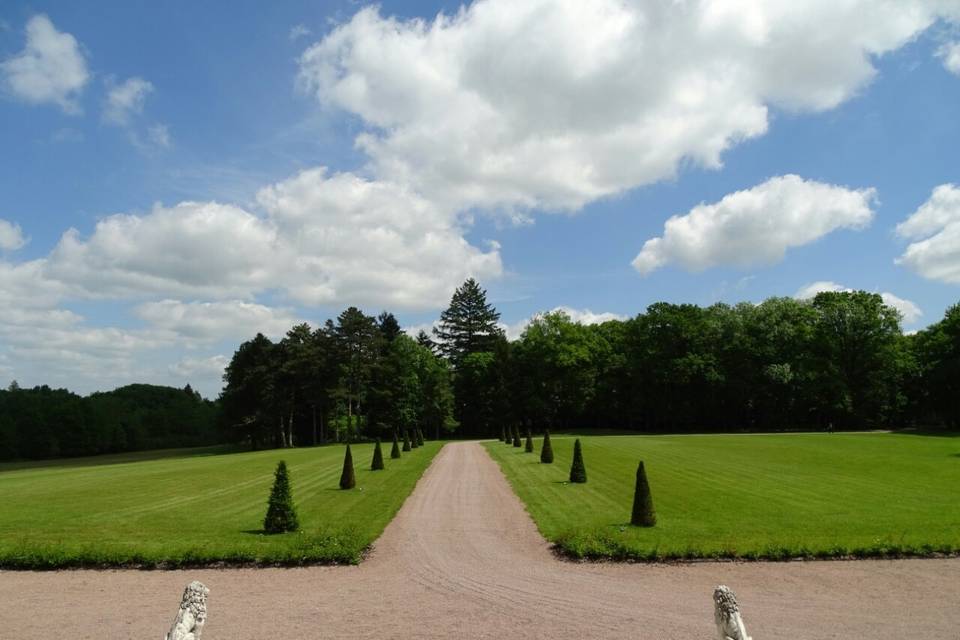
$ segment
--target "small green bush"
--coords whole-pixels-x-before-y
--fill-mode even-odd
[[[534,446],[531,432],[528,428],[525,443],[525,452],[530,453],[534,452]]]
[[[409,432],[406,430],[404,430],[404,436],[402,450],[403,452],[407,452],[411,451],[411,445],[409,437]]]
[[[297,530],[299,526],[297,515],[293,501],[291,488],[287,468],[284,461],[280,461],[275,472],[275,480],[268,501],[268,508],[264,522],[264,530],[268,533],[274,534]]]
[[[541,454],[540,458],[542,463],[549,464],[554,462],[554,456],[551,443],[549,430],[545,430],[541,450]]]
[[[636,475],[635,493],[632,511],[631,524],[635,526],[650,527],[655,525],[656,519],[649,484],[645,472],[643,461],[640,460]]]
[[[342,475],[341,476],[339,485],[341,489],[351,489],[355,487],[355,475],[350,445],[347,444],[345,452]]]
[[[393,434],[393,442],[390,456],[393,460],[401,457],[401,453],[398,441],[397,431],[395,430]]]
[[[371,470],[384,470],[384,461],[379,438],[376,438],[371,466]]]
[[[571,467],[569,481],[572,483],[583,483],[587,482],[587,476],[583,460],[581,444],[579,438],[575,441],[573,459]]]

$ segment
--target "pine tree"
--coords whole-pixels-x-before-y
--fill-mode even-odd
[[[656,517],[654,509],[648,481],[645,472],[643,461],[640,461],[637,471],[636,478],[635,494],[633,504],[631,524],[635,526],[650,527],[656,525]]]
[[[355,487],[355,476],[350,445],[347,444],[345,452],[342,475],[340,481],[340,489],[351,489]]]
[[[411,447],[408,430],[404,430],[404,434],[402,450],[403,452],[407,452],[411,451]]]
[[[401,453],[399,445],[396,429],[393,434],[393,443],[390,456],[393,460],[401,457]]]
[[[494,343],[503,333],[497,324],[500,315],[493,306],[487,303],[486,294],[477,281],[470,278],[454,292],[449,307],[441,313],[439,326],[432,329],[438,340],[440,351],[458,368],[465,356],[476,352],[492,351]]]
[[[569,481],[572,483],[583,483],[587,482],[587,477],[582,454],[581,444],[579,439],[575,440],[573,459],[571,468]]]
[[[268,508],[264,522],[264,530],[271,534],[295,531],[299,528],[298,520],[293,500],[287,468],[284,461],[280,461],[275,472],[275,480],[268,501]]]
[[[534,452],[534,446],[531,432],[528,428],[525,443],[525,452],[530,453]]]
[[[512,430],[513,434],[512,446],[518,448],[522,446],[520,435],[519,428],[518,426],[514,426]]]
[[[541,450],[541,463],[546,463],[548,464],[553,463],[554,459],[550,437],[549,430],[545,430]]]
[[[371,467],[371,470],[381,470],[385,469],[384,464],[383,456],[381,448],[381,443],[379,438],[376,438]]]

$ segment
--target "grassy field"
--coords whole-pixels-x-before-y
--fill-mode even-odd
[[[373,444],[352,445],[357,481],[356,489],[342,492],[338,487],[345,447],[341,446],[235,453],[214,449],[180,450],[66,460],[29,466],[22,463],[0,465],[0,568],[43,568],[98,565],[184,566],[222,562],[267,564],[356,563],[393,517],[442,444],[429,442],[398,460],[389,460],[389,445],[385,448],[386,470],[374,472],[369,470]],[[278,535],[263,535],[261,528],[276,465],[281,458],[287,461],[302,531]]]
[[[566,554],[580,558],[639,560],[694,558],[766,558],[913,555],[960,552],[960,437],[878,434],[832,434],[677,436],[590,436],[581,438],[588,477],[587,484],[567,484],[574,438],[553,436],[554,465],[539,464],[540,438],[533,455],[497,442],[486,444],[546,538]],[[645,463],[658,520],[655,527],[647,529],[629,526],[636,470],[639,459]]]

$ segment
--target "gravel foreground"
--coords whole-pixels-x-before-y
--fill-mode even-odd
[[[556,559],[491,458],[478,443],[449,443],[441,450],[367,560],[358,567],[320,567],[285,569],[213,569],[178,571],[104,571],[0,572],[0,626],[4,636],[53,639],[162,638],[173,620],[183,587],[192,579],[202,580],[211,590],[204,640],[333,638],[552,638],[714,639],[712,589],[723,582],[737,593],[748,630],[755,640],[960,638],[960,559],[875,560],[771,563],[619,564],[578,564]]]

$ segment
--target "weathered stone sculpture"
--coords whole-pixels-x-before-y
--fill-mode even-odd
[[[720,640],[751,640],[746,630],[740,614],[735,594],[725,585],[720,585],[715,588],[713,596],[715,605],[715,620]]]
[[[210,590],[199,581],[192,581],[185,589],[177,616],[170,632],[166,635],[165,640],[199,640],[206,617],[206,600]]]

